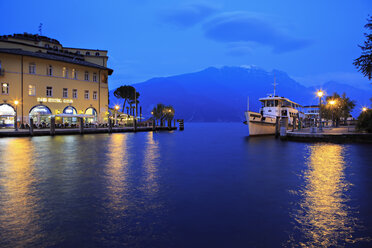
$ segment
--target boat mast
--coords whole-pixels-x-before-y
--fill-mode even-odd
[[[276,77],[274,73],[274,98],[276,95]]]
[[[247,102],[247,111],[249,111],[249,97],[248,95]]]

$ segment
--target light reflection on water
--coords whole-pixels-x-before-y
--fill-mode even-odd
[[[147,135],[147,139],[144,157],[145,178],[145,182],[146,182],[144,187],[146,192],[148,196],[154,195],[159,189],[158,180],[157,182],[158,176],[158,170],[159,162],[160,155],[158,142],[154,140],[154,133],[150,131]]]
[[[302,198],[299,203],[294,204],[298,207],[294,212],[292,217],[295,221],[296,230],[300,236],[298,239],[291,235],[290,244],[294,247],[342,247],[347,243],[353,243],[359,240],[352,236],[360,226],[358,226],[359,220],[352,215],[354,210],[347,204],[349,199],[347,192],[352,185],[345,179],[345,156],[346,150],[345,146],[334,144],[317,144],[308,146],[308,157],[305,158],[307,169],[303,172],[304,186],[296,193]]]
[[[7,240],[12,242],[12,247],[25,247],[34,242],[43,235],[40,233],[41,228],[38,224],[41,216],[38,212],[38,207],[39,201],[36,190],[34,186],[35,180],[35,162],[34,158],[35,150],[29,139],[10,139],[1,154],[0,160],[4,164],[0,169],[0,182],[1,187],[0,204],[0,234]]]
[[[109,159],[105,166],[105,173],[107,181],[107,194],[109,199],[107,207],[108,209],[112,209],[116,211],[124,211],[128,206],[128,196],[127,198],[128,190],[128,163],[130,154],[128,151],[128,147],[127,142],[128,136],[124,135],[113,135],[108,145],[108,153],[107,155]]]

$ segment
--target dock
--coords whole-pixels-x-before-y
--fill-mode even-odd
[[[353,142],[362,143],[368,143],[372,144],[372,133],[363,133],[355,131],[355,126],[349,126],[347,127],[328,128],[328,127],[323,128],[323,132],[310,132],[313,131],[309,128],[298,130],[287,130],[286,134],[281,134],[280,139],[283,140],[293,141],[314,142],[320,142],[343,143],[355,143]]]
[[[17,132],[13,129],[0,129],[0,137],[20,137],[41,136],[65,135],[88,134],[111,133],[115,133],[138,132],[161,131],[172,131],[177,130],[177,127],[172,127],[156,126],[155,128],[151,127],[137,127],[136,129],[133,127],[112,127],[112,129],[106,128],[84,128],[83,132],[81,132],[80,128],[56,128],[53,135],[51,135],[51,132],[49,128],[38,129],[34,129],[31,136],[29,129],[19,129]]]

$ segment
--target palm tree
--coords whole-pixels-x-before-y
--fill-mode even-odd
[[[153,116],[156,121],[160,120],[161,121],[162,119],[165,106],[164,104],[158,103],[156,107],[153,108],[152,113]],[[161,123],[160,123],[161,125],[163,124]]]
[[[174,117],[175,111],[173,107],[170,105],[166,106],[163,104],[159,103],[156,107],[153,108],[152,113],[153,116],[156,121],[160,121],[160,126],[163,126],[165,120],[168,120],[168,124]]]

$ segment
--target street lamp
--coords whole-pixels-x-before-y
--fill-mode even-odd
[[[117,105],[115,105],[114,109],[115,107],[115,126],[117,123],[117,111],[119,110],[119,106]]]
[[[16,107],[15,122],[15,131],[18,131],[18,128],[17,123],[18,125],[17,121],[18,117],[17,116],[17,106],[19,103],[19,101],[17,100],[15,100],[14,103]]]
[[[334,126],[333,123],[334,123],[333,120],[333,109],[334,111],[333,107],[336,103],[336,101],[335,100],[331,100],[330,102],[329,100],[329,104],[330,104],[332,108],[331,113],[332,111],[332,128]]]
[[[365,111],[369,110],[365,107],[363,107],[362,110],[363,112],[367,112]]]
[[[317,95],[319,98],[319,131],[322,132],[322,124],[321,109],[321,99],[324,93],[322,92],[324,91],[319,90],[318,92],[317,90]]]

